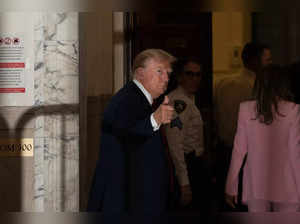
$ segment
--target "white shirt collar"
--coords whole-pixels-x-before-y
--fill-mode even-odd
[[[138,80],[134,79],[133,81],[143,93],[147,99],[150,104],[151,106],[153,102],[153,99],[151,95]]]

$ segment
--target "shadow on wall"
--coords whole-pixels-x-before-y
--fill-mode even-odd
[[[43,186],[44,189],[39,189],[35,190],[34,183],[35,179],[34,178],[37,167],[35,167],[34,157],[24,157],[16,156],[14,157],[0,156],[0,176],[1,180],[0,191],[0,211],[6,212],[7,211],[11,212],[24,211],[34,211],[35,205],[33,200],[43,196],[34,191],[38,191],[43,194],[46,186]],[[66,211],[65,196],[64,192],[67,190],[65,185],[66,181],[65,158],[67,150],[66,133],[66,115],[79,114],[79,104],[62,104],[60,105],[37,106],[29,109],[22,114],[16,123],[15,127],[9,127],[8,123],[2,114],[0,117],[0,135],[1,139],[16,139],[15,145],[20,145],[27,124],[34,119],[43,116],[59,115],[61,119],[61,135],[58,137],[61,138],[61,155],[59,158],[59,164],[57,164],[61,169],[59,184],[59,194],[54,200],[58,199],[59,203],[58,207],[60,211]],[[34,132],[32,131],[31,138],[34,138]]]
[[[80,211],[86,211],[86,208],[90,189],[94,173],[99,156],[101,131],[101,125],[103,117],[104,110],[107,104],[113,95],[110,94],[106,94],[102,95],[96,96],[91,96],[87,97],[87,126],[86,149],[81,153],[80,162],[80,196]]]
[[[0,200],[5,203],[0,203],[0,211],[6,212],[29,211],[34,211],[35,207],[35,200],[41,197],[44,203],[49,203],[45,190],[49,187],[45,184],[42,189],[35,189],[37,185],[34,182],[38,180],[33,178],[38,174],[43,175],[43,170],[49,167],[37,167],[36,159],[36,155],[33,157],[14,157],[0,156],[0,178],[3,180],[0,186]],[[66,205],[66,191],[68,191],[67,181],[66,158],[69,147],[66,134],[66,123],[68,115],[79,115],[79,104],[63,104],[59,105],[37,106],[29,109],[21,114],[13,127],[10,127],[4,115],[0,117],[0,139],[17,139],[16,145],[21,144],[22,138],[29,137],[24,134],[29,123],[38,117],[59,116],[61,121],[60,134],[58,137],[62,140],[59,148],[61,155],[55,164],[60,167],[60,172],[55,189],[49,190],[63,189],[58,191],[54,198],[49,200],[57,200],[53,202],[58,204],[55,208],[60,211],[68,211],[68,205]],[[100,141],[100,130],[102,117],[105,107],[111,98],[111,94],[92,97],[88,97],[87,101],[87,126],[86,141],[80,149],[79,160],[79,185],[80,189],[79,199],[75,196],[75,200],[79,200],[80,206],[80,211],[85,211],[92,179],[98,158]],[[38,146],[34,139],[35,154]],[[44,145],[42,145],[44,152],[48,148]],[[34,133],[33,129],[32,134],[30,138],[34,138]],[[47,138],[53,136],[44,136],[41,138]],[[48,205],[43,207],[47,210]]]

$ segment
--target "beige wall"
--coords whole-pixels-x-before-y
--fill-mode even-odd
[[[81,98],[80,102],[81,106],[80,118],[81,122],[80,127],[81,132],[80,163],[80,210],[85,212],[86,208],[91,184],[98,157],[100,140],[99,137],[101,124],[104,108],[113,93],[114,86],[113,63],[113,13],[109,10],[101,10],[103,11],[95,12],[81,13],[80,24],[81,52],[80,56]]]
[[[115,94],[119,89],[123,87],[124,83],[124,31],[124,21],[123,16],[124,18],[124,13],[122,12],[113,12],[113,63],[114,83],[113,90]]]
[[[122,49],[122,45],[120,45],[120,39],[122,39],[122,32],[117,24],[113,25],[113,22],[121,21],[121,13],[113,18],[113,14],[108,10],[95,13],[86,13],[83,20],[84,28],[83,36],[86,41],[81,42],[86,46],[82,46],[85,57],[81,58],[83,66],[82,70],[86,76],[87,96],[95,96],[105,94],[111,94],[120,88],[122,84],[122,69],[123,65],[120,64],[124,61],[120,57]],[[213,66],[214,76],[225,74],[229,74],[237,72],[239,65],[241,65],[240,54],[245,43],[251,40],[251,18],[250,13],[236,12],[214,12],[213,15]],[[238,50],[238,55],[237,59],[233,59],[233,53],[234,49]],[[113,27],[117,29],[113,35]],[[116,45],[113,45],[113,40],[117,41]]]
[[[84,46],[81,46],[82,52],[81,64],[82,72],[86,78],[86,91],[88,96],[96,96],[104,94],[113,94],[113,52],[112,48],[113,38],[112,32],[113,22],[112,11],[105,11],[85,13],[82,17],[81,29],[83,41],[80,43]]]
[[[215,75],[222,74],[228,74],[236,72],[241,65],[240,54],[243,47],[245,43],[251,40],[251,17],[250,13],[236,12],[214,12],[212,17],[213,41],[213,71]],[[233,52],[235,49],[239,52],[238,56],[235,60],[233,57]]]

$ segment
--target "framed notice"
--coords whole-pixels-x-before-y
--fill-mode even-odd
[[[34,30],[32,14],[30,13],[1,13],[0,16],[0,86],[0,106],[32,106],[34,103],[33,91],[34,85],[34,70],[33,66],[34,62],[34,51],[33,38]]]
[[[14,36],[7,34],[2,34],[0,37],[0,93],[26,93],[25,78],[25,67],[24,46],[24,37],[20,36]]]

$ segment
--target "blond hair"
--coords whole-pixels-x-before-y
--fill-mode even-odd
[[[135,58],[133,64],[133,78],[135,77],[135,73],[136,69],[141,67],[145,67],[147,61],[151,59],[155,59],[159,61],[167,61],[171,63],[172,63],[177,60],[176,59],[174,56],[165,51],[161,49],[146,49],[138,54]]]

